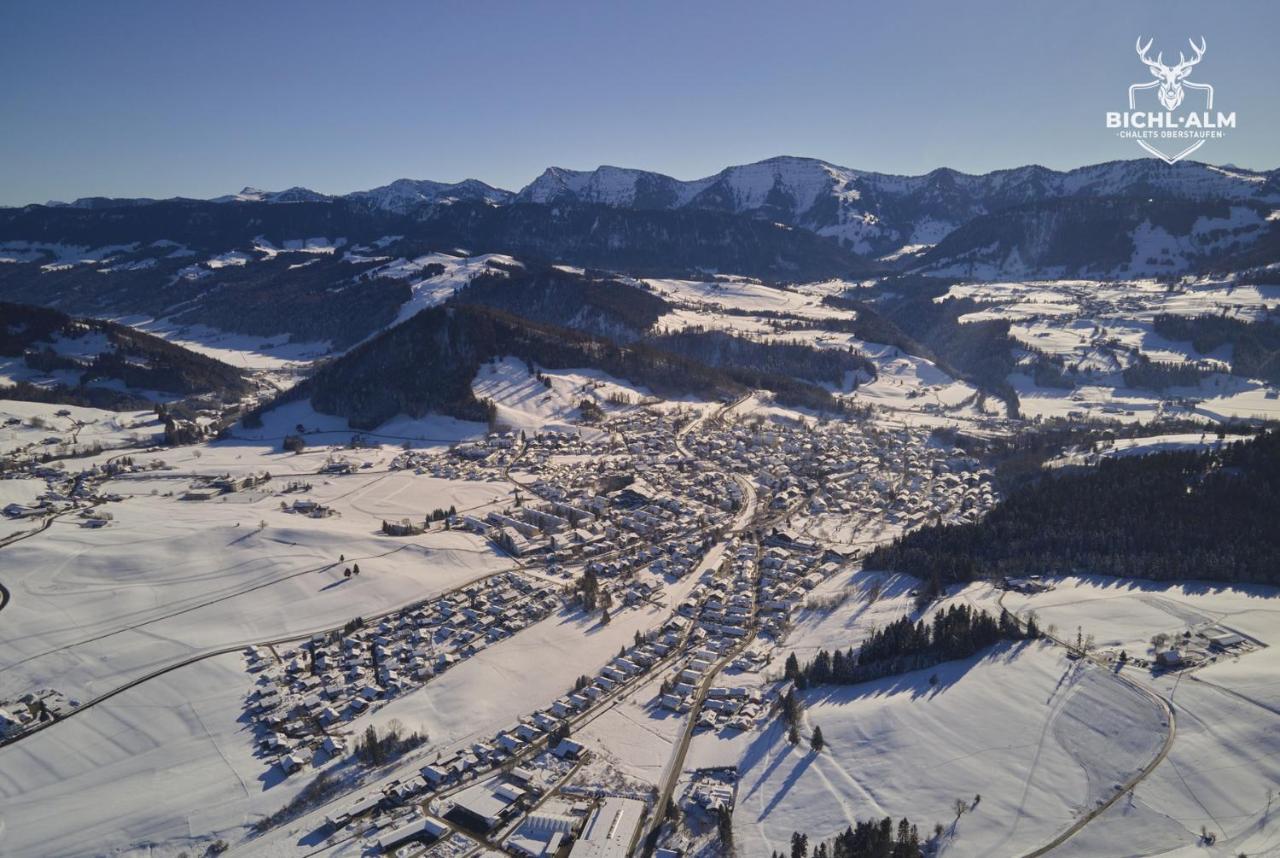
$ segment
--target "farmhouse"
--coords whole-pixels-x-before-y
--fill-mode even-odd
[[[450,831],[446,823],[429,816],[412,821],[379,836],[378,841],[379,849],[384,852],[390,852],[411,841],[416,841],[428,844],[438,840]]]

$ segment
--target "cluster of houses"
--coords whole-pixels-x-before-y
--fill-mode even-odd
[[[724,808],[731,812],[735,806],[738,783],[738,771],[736,766],[696,769],[692,772],[686,789],[683,803],[687,806],[694,806],[713,814]]]
[[[787,548],[773,543],[765,548],[760,563],[758,594],[762,633],[780,637],[789,626],[792,615],[802,604],[807,594],[841,568],[839,562],[825,559],[825,555],[802,543],[798,544],[793,541]]]
[[[741,423],[722,428],[711,426],[685,437],[685,445],[704,467],[749,473],[764,487],[772,511],[796,509],[807,501],[807,511],[810,515],[872,513],[905,528],[936,520],[955,524],[977,520],[993,507],[997,498],[992,475],[962,450],[938,443],[918,428],[876,429],[857,423],[830,422],[819,427],[774,423],[756,425]]]
[[[601,544],[605,540],[606,532],[594,512],[568,503],[553,501],[538,503],[527,503],[501,510],[491,510],[482,516],[458,515],[451,518],[451,526],[469,530],[493,540],[515,556],[523,556],[535,553],[560,552],[579,554]]]
[[[229,474],[213,477],[198,477],[178,499],[186,501],[207,501],[226,495],[252,490],[268,483],[272,479],[268,472],[235,477]]]
[[[660,708],[679,713],[689,713],[702,701],[695,715],[698,727],[712,730],[727,729],[749,730],[760,713],[760,695],[754,688],[717,686],[705,690],[705,697],[699,694],[708,677],[750,639],[756,613],[755,597],[758,549],[754,543],[742,542],[735,538],[729,541],[724,562],[719,570],[709,570],[679,606],[668,634],[685,634],[689,642],[671,678],[664,682],[659,702]]]
[[[245,702],[258,728],[259,747],[265,757],[289,774],[312,762],[324,762],[345,750],[341,736],[345,724],[383,703],[419,687],[462,660],[550,614],[561,605],[554,590],[515,572],[503,572],[438,598],[397,612],[369,625],[353,621],[344,632],[316,636],[296,648],[278,652],[268,647],[251,647],[246,654],[249,671],[260,674],[256,688]]]
[[[1258,642],[1236,631],[1211,624],[1185,630],[1181,635],[1159,637],[1153,647],[1155,669],[1175,670],[1209,664],[1223,656],[1236,656],[1255,649],[1259,646]],[[1133,659],[1134,663],[1140,666],[1148,666],[1143,659]]]
[[[480,481],[500,478],[501,470],[510,464],[521,442],[520,435],[512,432],[496,432],[476,440],[456,444],[446,452],[407,450],[396,456],[389,467],[394,470],[411,470],[420,475],[427,475],[443,479]]]
[[[15,699],[0,701],[0,741],[11,740],[20,734],[61,717],[78,705],[76,701],[70,700],[62,693],[52,689],[45,689],[38,692],[28,692]]]
[[[505,508],[452,516],[449,525],[483,535],[514,556],[544,558],[551,564],[580,560],[666,543],[697,531],[703,532],[726,523],[742,501],[740,485],[726,475],[700,470],[676,455],[671,435],[651,431],[645,436],[644,450],[662,445],[662,460],[637,477],[637,463],[620,449],[621,441],[585,441],[566,433],[547,432],[521,442],[519,436],[493,436],[467,447],[456,447],[446,453],[406,452],[397,457],[392,467],[413,468],[419,473],[458,478],[457,461],[468,462],[466,477],[474,479],[500,479],[506,467],[523,475],[513,503]],[[559,459],[551,452],[566,447],[593,450],[599,455],[570,454]],[[517,444],[518,462],[508,446],[490,447],[494,438]],[[680,575],[679,564],[689,558],[672,557],[673,574]],[[485,458],[474,458],[477,450],[491,451]]]
[[[114,493],[102,493],[101,488],[106,481],[125,474],[166,469],[162,462],[153,461],[146,467],[136,465],[128,457],[96,464],[74,473],[68,473],[64,462],[14,464],[0,469],[0,479],[43,479],[47,488],[31,503],[9,503],[1,511],[6,518],[33,518],[80,508],[89,505],[124,500],[121,495]],[[111,515],[101,515],[102,524],[92,523],[85,526],[94,527],[101,526],[111,519]]]
[[[569,737],[569,727],[574,719],[590,710],[602,701],[616,694],[653,668],[681,644],[683,636],[678,626],[670,626],[653,639],[642,639],[620,652],[594,676],[579,681],[573,690],[557,699],[549,706],[526,715],[514,726],[500,732],[487,741],[480,741],[422,768],[421,773],[429,788],[440,789],[460,784],[511,760],[545,749],[554,758],[572,763],[580,759],[585,747]]]

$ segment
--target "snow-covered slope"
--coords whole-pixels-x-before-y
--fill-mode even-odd
[[[330,200],[329,196],[320,193],[300,186],[295,186],[282,191],[266,191],[252,187],[245,187],[238,193],[214,198],[211,202],[257,202],[280,203],[315,202],[324,202]]]

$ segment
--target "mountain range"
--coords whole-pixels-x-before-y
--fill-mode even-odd
[[[517,193],[471,179],[455,183],[401,179],[380,187],[334,196],[299,187],[273,192],[246,187],[239,193],[214,198],[213,202],[263,202],[275,204],[350,201],[371,210],[404,215],[432,205],[462,201],[492,204],[595,204],[627,210],[665,210],[688,209],[767,218],[831,238],[859,254],[885,254],[909,245],[934,244],[966,222],[1012,207],[1067,198],[1129,197],[1156,200],[1213,200],[1266,205],[1280,203],[1280,170],[1256,171],[1186,161],[1168,165],[1153,159],[1108,162],[1063,172],[1034,165],[974,175],[943,168],[915,177],[849,169],[817,159],[785,156],[727,168],[712,176],[687,182],[651,171],[605,166],[588,171],[551,167]],[[52,203],[48,205],[90,208],[149,204],[156,200],[83,198],[70,204]]]
[[[731,274],[776,283],[865,278],[905,272],[966,279],[1043,278],[1117,279],[1263,270],[1280,260],[1280,173],[1153,159],[1111,162],[1060,172],[1033,165],[974,176],[943,168],[917,177],[854,170],[811,158],[778,157],[686,182],[653,172],[611,167],[582,172],[553,167],[516,193],[473,180],[451,183],[402,179],[374,189],[334,197],[298,187],[272,192],[250,188],[212,200],[84,198],[73,203],[0,208],[0,298],[84,315],[113,317],[140,314],[260,336],[283,333],[345,349],[395,320],[412,293],[411,284],[396,275],[402,263],[434,254],[493,254],[643,277],[713,278]]]

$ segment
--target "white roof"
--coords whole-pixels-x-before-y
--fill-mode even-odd
[[[425,835],[434,838],[438,838],[449,830],[444,823],[431,817],[425,817],[406,824],[379,836],[378,841],[379,846],[385,850],[411,839]]]
[[[580,837],[574,845],[570,853],[570,858],[625,858],[629,849],[644,808],[644,803],[633,799],[608,797],[590,818]]]
[[[476,784],[462,791],[454,797],[454,804],[493,824],[513,801],[508,799],[485,784]]]

